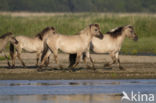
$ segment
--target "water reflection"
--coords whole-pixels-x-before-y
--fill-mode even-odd
[[[11,100],[11,103],[120,103],[120,98],[122,97],[113,95],[96,94],[94,94],[82,95],[78,94],[79,95],[35,95],[19,96],[0,96],[0,103],[10,103]]]
[[[152,80],[36,80],[32,81],[24,80],[0,80],[0,103],[120,103],[121,101],[121,95],[122,91],[124,91],[129,94],[132,90],[136,92],[145,93],[149,93],[156,94],[156,80],[154,79]]]

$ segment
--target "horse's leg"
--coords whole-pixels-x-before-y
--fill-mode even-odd
[[[50,56],[51,52],[49,49],[44,53],[44,51],[42,54],[40,67],[41,69],[42,67],[45,63],[48,57]]]
[[[12,68],[16,67],[15,66],[15,64],[17,53],[16,51],[15,54],[14,52],[11,56],[12,62]]]
[[[9,59],[6,54],[2,51],[2,53],[7,60],[7,62],[10,69],[11,66],[9,60]]]
[[[70,63],[68,67],[69,68],[70,68],[74,65],[76,60],[77,54],[70,54],[69,57],[69,63]]]
[[[116,60],[115,53],[110,53],[111,59],[112,57],[112,62],[107,63],[103,66],[105,67],[110,66],[116,63]]]
[[[87,58],[88,59],[89,59],[91,63],[93,69],[94,68],[95,70],[94,62],[90,54],[88,53],[90,52],[85,52],[87,53],[83,53],[83,58],[85,65],[86,63],[87,68],[91,68],[88,64]]]
[[[49,65],[50,61],[50,55],[45,62],[44,65],[47,67]]]
[[[90,60],[92,64],[93,69],[96,70],[94,63],[94,61],[90,55]]]
[[[38,68],[39,58],[41,53],[39,51],[36,55],[36,65]]]
[[[17,56],[24,68],[26,67],[25,64],[21,58],[21,54],[22,50],[20,47],[17,51]]]
[[[11,67],[14,68],[15,67],[15,63],[17,51],[15,51],[14,44],[10,43],[10,54],[12,65]]]
[[[82,53],[77,53],[76,61],[75,64],[71,67],[74,68],[79,64]]]
[[[123,70],[125,69],[121,66],[119,57],[119,53],[118,51],[115,55],[119,69],[122,70]]]
[[[58,51],[59,50],[55,49],[53,51],[55,62],[56,63],[58,67],[62,69],[63,67],[59,64],[58,57]]]
[[[68,68],[72,68],[72,67],[75,63],[76,62],[77,54],[71,54],[70,53],[69,58],[70,66],[69,64]],[[87,66],[88,69],[87,59],[89,58],[92,64],[92,66],[95,70],[94,62],[91,56],[90,55],[86,55],[86,53],[83,53],[83,60],[84,62]]]

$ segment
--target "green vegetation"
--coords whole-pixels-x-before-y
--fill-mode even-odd
[[[0,0],[0,11],[24,11],[41,12],[156,12],[156,0]]]
[[[155,30],[156,24],[156,16],[154,15],[140,14],[112,14],[86,13],[66,14],[66,13],[63,15],[59,15],[55,14],[54,16],[24,16],[26,17],[18,16],[12,16],[6,15],[0,16],[0,35],[9,31],[13,32],[16,35],[21,35],[34,36],[44,28],[47,26],[53,26],[55,27],[57,32],[69,35],[74,34],[78,32],[85,27],[90,24],[95,23],[99,23],[101,27],[101,31],[104,33],[116,27],[129,24],[133,25],[137,34],[139,38],[139,42],[133,42],[132,40],[128,39],[125,41],[122,49],[122,53],[127,54],[149,53],[156,54],[156,43],[156,39],[155,41],[156,35],[156,28]]]
[[[0,56],[0,61],[3,60],[5,60],[5,57]]]
[[[0,61],[5,60],[7,59],[3,56],[0,56]],[[10,57],[7,53],[9,60],[10,58]]]
[[[138,55],[136,54],[147,55],[156,54],[156,45],[155,47],[156,42],[155,38],[156,38],[155,36],[151,37],[143,37],[139,36],[139,40],[136,42],[131,41],[133,40],[126,40],[123,45],[123,47],[121,51],[123,54],[131,54]]]

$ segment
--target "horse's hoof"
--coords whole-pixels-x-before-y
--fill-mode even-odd
[[[12,69],[11,65],[10,67],[9,65],[8,69]]]
[[[97,68],[93,67],[94,72],[97,70],[95,69]]]
[[[15,69],[16,68],[14,64],[13,66],[9,66],[8,69]]]
[[[37,65],[36,63],[36,67],[39,67],[38,63]]]
[[[126,70],[124,67],[120,66],[119,69],[122,70]]]
[[[74,72],[75,71],[74,68],[70,68],[69,71],[70,72]]]
[[[69,72],[73,72],[72,68],[71,70],[70,68]]]
[[[40,68],[36,70],[39,72],[42,72],[44,70]]]
[[[26,68],[26,65],[23,65],[23,68]]]
[[[14,65],[9,68],[10,69],[15,69],[15,65]]]
[[[49,63],[48,64],[46,63],[43,65],[46,67],[48,67]]]
[[[96,72],[96,69],[94,69],[93,72]]]
[[[107,63],[103,65],[105,66],[103,67],[107,67],[110,66],[109,63]]]
[[[9,62],[8,65],[9,69],[11,66]]]
[[[88,65],[85,67],[88,69],[92,69],[92,67]]]
[[[39,69],[43,69],[41,68],[44,66],[40,65],[38,67]]]
[[[62,65],[59,66],[60,70],[63,70],[64,69]]]
[[[49,64],[48,64],[46,65],[44,66],[47,67],[48,67]]]

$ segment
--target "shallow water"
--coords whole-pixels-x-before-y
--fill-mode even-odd
[[[121,102],[122,92],[124,91],[128,94],[130,94],[133,90],[135,93],[146,94],[156,94],[156,80],[36,80],[32,81],[22,80],[0,80],[0,103],[119,103]],[[123,103],[132,103],[127,101]],[[156,103],[156,102],[148,102],[151,103]],[[137,102],[140,103],[145,103],[143,102]]]

